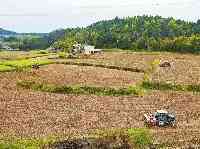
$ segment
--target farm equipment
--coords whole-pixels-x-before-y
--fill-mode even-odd
[[[167,62],[164,62],[158,66],[162,67],[171,67],[171,64],[170,63],[166,61]]]
[[[146,125],[150,127],[153,126],[163,127],[166,126],[170,126],[174,127],[176,123],[176,119],[174,114],[167,112],[169,111],[163,110],[156,110],[158,111],[152,114],[144,114],[144,121]]]
[[[33,64],[32,67],[34,69],[39,69],[40,67],[41,66],[37,64]]]

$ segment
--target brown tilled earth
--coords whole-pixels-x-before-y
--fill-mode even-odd
[[[78,59],[66,60],[68,61],[79,62],[83,62],[97,64],[111,65],[124,67],[133,68],[138,68],[144,70],[149,66],[152,61],[156,60],[156,59],[161,61],[162,62],[169,61],[172,65],[171,69],[167,68],[159,68],[158,72],[155,74],[153,79],[162,81],[175,82],[179,84],[181,83],[184,84],[191,84],[196,83],[194,84],[200,83],[200,60],[199,62],[200,56],[198,55],[185,54],[167,53],[143,53],[117,52],[109,52],[99,55],[95,55],[90,57],[86,59]]]
[[[142,80],[142,75],[138,73],[129,72],[117,70],[113,70],[104,68],[97,68],[85,66],[86,67],[72,65],[56,64],[53,65],[45,66],[43,68],[36,72],[36,76],[38,76],[38,80],[48,83],[52,84],[65,85],[76,85],[78,84],[83,85],[100,86],[104,86],[111,87],[109,86],[116,87],[125,87],[129,85],[132,85]]]
[[[136,83],[142,78],[141,74],[130,72],[100,68],[77,66],[71,66],[58,64],[56,65],[43,66],[38,70],[33,70],[25,72],[18,72],[0,73],[0,134],[22,136],[22,137],[45,136],[56,134],[83,133],[96,129],[111,128],[120,128],[143,127],[143,114],[147,112],[153,112],[158,109],[167,109],[177,114],[177,128],[152,128],[151,130],[157,140],[164,142],[180,142],[193,141],[194,143],[198,143],[200,136],[200,95],[196,95],[192,93],[176,92],[169,91],[165,92],[156,91],[150,92],[143,97],[127,96],[116,97],[88,95],[70,95],[46,93],[20,89],[16,87],[16,82],[19,80],[30,80],[43,81],[48,83],[65,84],[70,84],[71,85],[78,84],[85,85],[114,86],[118,87],[125,86]],[[194,79],[190,79],[188,70],[198,69],[200,63],[196,57],[192,58],[185,56],[177,55],[177,60],[174,60],[174,70],[178,70],[173,77],[185,71],[183,77],[187,78],[185,83],[193,83]],[[147,55],[147,59],[160,58],[155,55]],[[134,56],[137,57],[143,57],[143,62],[145,65],[145,55]],[[193,77],[198,78],[198,73],[194,73]],[[167,70],[161,70],[158,73],[160,74]],[[174,58],[170,54],[167,59]],[[180,79],[180,81],[184,81],[184,79]]]

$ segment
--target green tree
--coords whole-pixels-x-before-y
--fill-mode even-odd
[[[91,44],[99,48],[112,48],[133,49],[135,50],[136,48],[143,49],[175,51],[178,52],[186,51],[190,52],[194,50],[199,49],[198,39],[200,32],[200,21],[194,22],[189,22],[181,20],[177,20],[173,18],[163,18],[159,16],[147,16],[140,16],[121,18],[117,17],[112,20],[100,21],[84,28],[69,28],[64,30],[61,35],[56,34],[61,37],[56,37],[55,44],[62,45],[66,50],[68,46],[65,42],[66,38],[74,38],[78,42],[84,44],[84,43]]]
[[[62,39],[64,40],[60,40],[56,42],[55,42],[53,46],[56,48],[61,49],[65,52],[70,52],[70,50],[72,50],[74,44],[76,44],[75,38],[67,37],[69,38]]]

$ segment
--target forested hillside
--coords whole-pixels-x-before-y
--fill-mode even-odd
[[[0,40],[1,40],[0,44],[0,48],[4,47],[2,46],[4,45],[8,46],[14,49],[26,50],[35,49],[45,49],[49,47],[51,45],[48,42],[47,33],[19,33],[12,31],[10,31],[0,28]]]
[[[11,31],[10,31],[0,28],[0,36],[12,35],[16,35],[18,33]]]
[[[188,22],[181,20],[176,20],[173,18],[163,18],[159,16],[136,16],[134,17],[120,18],[116,17],[116,18],[112,20],[108,20],[100,21],[84,28],[72,28],[62,29],[56,30],[47,34],[36,34],[32,33],[26,34],[19,34],[14,32],[6,31],[0,28],[0,34],[16,34],[21,36],[16,36],[7,38],[2,41],[6,42],[10,47],[17,49],[25,50],[36,49],[45,49],[53,44],[61,48],[65,49],[70,46],[68,42],[76,41],[83,44],[84,43],[94,45],[98,48],[116,48],[134,50],[155,50],[164,51],[187,52],[200,52],[200,19],[196,22]]]
[[[94,45],[98,48],[113,48],[130,49],[134,50],[138,49],[161,50],[187,52],[195,52],[200,50],[200,19],[196,22],[188,22],[181,20],[176,20],[173,18],[163,18],[159,16],[137,16],[133,17],[128,17],[123,19],[116,17],[115,19],[106,21],[101,21],[93,24],[85,28],[81,28],[67,29],[65,31],[65,35],[63,30],[57,31],[50,34],[49,39],[51,36],[51,41],[56,41],[58,38],[60,43],[70,38],[75,40],[80,43],[85,43]]]

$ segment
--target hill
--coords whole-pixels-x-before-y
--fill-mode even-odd
[[[116,17],[115,19],[109,20],[100,21],[84,28],[71,28],[65,29],[65,33],[61,40],[65,40],[67,38],[73,38],[77,41],[81,43],[86,43],[94,45],[98,48],[110,48],[133,49],[141,49],[160,50],[164,50],[168,49],[174,51],[180,50],[187,51],[192,49],[196,51],[200,49],[199,43],[200,39],[199,35],[200,33],[200,19],[196,22],[189,22],[182,20],[177,20],[173,18],[165,18],[158,16],[152,17],[154,16],[137,16],[133,17],[129,17],[123,18]]]
[[[0,28],[0,38],[1,42],[0,44],[0,48],[5,47],[5,46],[2,45],[6,45],[6,47],[11,47],[9,48],[16,49],[26,50],[29,49],[46,49],[49,45],[47,40],[46,37],[49,34],[47,33],[19,33],[12,31],[6,30],[2,28]],[[6,48],[2,48],[4,49]]]
[[[82,44],[86,43],[95,46],[102,49],[113,48],[125,49],[134,50],[146,50],[180,52],[188,52],[193,53],[200,52],[200,19],[196,22],[190,22],[182,20],[171,18],[164,18],[160,16],[142,16],[138,16],[122,18],[117,17],[111,20],[106,20],[100,21],[83,28],[78,27],[76,28],[71,28],[56,30],[49,33],[18,33],[1,29],[0,30],[0,37],[11,37],[9,36],[24,37],[22,38],[29,41],[23,42],[27,45],[20,46],[19,42],[17,43],[17,39],[12,38],[5,41],[11,43],[13,39],[14,44],[13,48],[24,49],[44,49],[55,43],[62,49],[69,47],[64,44],[69,44],[65,41],[76,41]],[[31,37],[37,37],[37,41],[33,42]],[[33,39],[36,40],[36,38]]]
[[[46,35],[48,35],[48,33],[18,33],[13,31],[2,29],[4,28],[0,28],[0,36],[17,36],[15,35],[20,36],[35,36],[42,37]]]
[[[2,28],[0,28],[0,36],[4,36],[17,35],[17,33],[13,31],[6,30]]]

